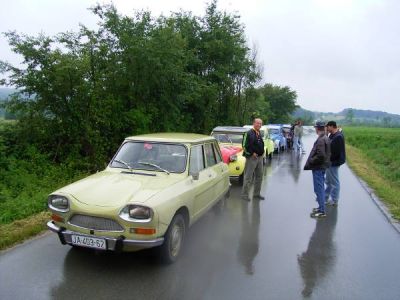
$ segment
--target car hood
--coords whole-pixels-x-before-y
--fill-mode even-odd
[[[65,187],[54,193],[60,192],[68,194],[72,196],[78,201],[84,204],[105,207],[120,207],[128,203],[141,203],[145,202],[150,198],[158,193],[162,190],[176,183],[183,178],[180,175],[174,174],[157,173],[156,177],[138,174],[133,174],[128,172],[102,171]]]
[[[241,146],[224,145],[220,145],[220,148],[222,156],[223,161],[227,164],[231,163],[230,162],[230,158],[231,156],[240,154],[243,150]]]

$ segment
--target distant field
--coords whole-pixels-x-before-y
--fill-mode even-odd
[[[348,158],[350,166],[368,183],[385,202],[389,206],[390,210],[394,217],[400,220],[400,199],[399,195],[400,191],[400,128],[384,128],[362,127],[347,127],[343,129],[348,146]]]

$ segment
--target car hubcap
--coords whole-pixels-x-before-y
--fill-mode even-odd
[[[182,242],[183,230],[182,226],[179,224],[174,224],[174,225],[171,231],[171,245],[170,243],[171,249],[171,255],[174,257],[176,257],[179,253],[181,246]]]

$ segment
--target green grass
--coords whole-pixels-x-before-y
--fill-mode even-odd
[[[56,164],[47,156],[28,144],[24,146],[16,144],[13,140],[13,127],[16,121],[0,120],[0,249],[3,249],[37,234],[45,229],[46,222],[49,218],[49,214],[47,211],[47,197],[49,193],[59,188],[88,175],[88,172],[81,171],[78,167],[80,160],[76,159],[62,164]]]
[[[21,242],[28,238],[38,234],[42,232],[46,229],[46,223],[50,218],[50,212],[42,212],[32,216],[24,218],[25,219],[15,221],[8,224],[0,224],[0,250],[2,250]]]
[[[86,175],[81,172],[73,170],[64,165],[54,165],[44,158],[36,154],[37,155],[21,159],[13,157],[7,159],[6,164],[3,163],[4,169],[2,169],[0,176],[0,224],[7,224],[46,210],[47,198],[48,194],[60,187],[79,179]]]
[[[349,146],[347,150],[349,164],[361,178],[362,178],[374,189],[376,193],[388,206],[392,214],[396,219],[400,220],[400,199],[399,195],[400,191],[400,128],[385,128],[363,127],[345,127],[344,131],[346,142]]]

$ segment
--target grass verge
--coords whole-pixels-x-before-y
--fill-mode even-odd
[[[359,149],[347,144],[346,147],[347,157],[347,161],[349,165],[357,175],[363,179],[375,192],[379,197],[388,207],[394,219],[400,220],[400,199],[398,196],[400,193],[400,188],[389,180],[381,175],[382,173],[378,171],[377,165],[370,159]]]
[[[47,221],[50,220],[50,212],[42,212],[20,220],[18,220],[8,224],[0,224],[0,250],[3,250],[16,244],[20,243],[25,240],[42,232],[47,228],[46,225]]]

